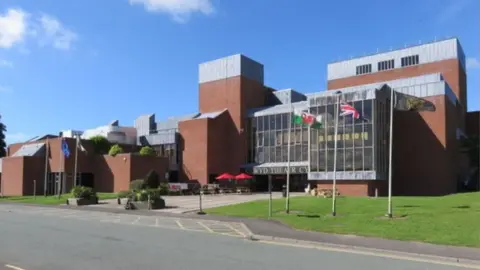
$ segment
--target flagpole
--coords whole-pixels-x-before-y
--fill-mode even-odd
[[[390,99],[390,112],[389,143],[389,165],[388,186],[388,217],[391,218],[393,217],[392,210],[392,171],[393,149],[393,123],[394,101],[394,89],[392,88],[390,92],[391,92]]]
[[[333,181],[332,202],[332,216],[336,216],[336,182],[337,174],[336,176],[337,170],[337,145],[338,125],[338,120],[339,108],[340,96],[341,92],[339,90],[337,93],[336,91],[337,97],[336,103],[335,105],[335,109],[334,138],[334,160],[333,177]]]
[[[287,154],[288,158],[287,159],[287,167],[286,186],[286,206],[285,210],[288,215],[289,211],[289,199],[290,193],[289,195],[290,183],[290,167],[291,139],[292,119],[293,109],[293,105],[291,102],[291,107],[289,117],[289,130],[288,135]]]
[[[308,142],[307,148],[308,154],[307,158],[308,162],[308,167],[307,178],[308,180],[308,173],[310,173],[311,167],[311,147],[310,149],[311,141],[311,125],[315,123],[316,123],[316,118],[313,123],[308,125],[308,135],[307,144]],[[308,109],[309,115],[310,113],[310,106]]]
[[[73,181],[73,185],[75,188],[76,184],[77,168],[78,152],[78,146],[80,142],[79,141],[80,139],[77,134],[76,139],[75,156],[74,172]]]
[[[63,145],[63,137],[60,137],[60,148],[59,155],[60,153],[59,166],[58,178],[57,191],[57,197],[60,198],[60,192],[62,177],[62,159],[63,153],[62,149]]]
[[[49,143],[48,138],[47,136],[45,145],[46,149],[45,166],[44,184],[44,196],[47,196],[47,182],[48,172],[49,148]]]

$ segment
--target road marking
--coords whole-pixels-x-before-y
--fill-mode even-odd
[[[182,229],[185,230],[186,228],[182,225],[184,224],[180,224],[182,223],[178,220],[175,221],[178,226]]]
[[[210,228],[204,224],[200,221],[196,223],[198,224],[207,230],[208,232],[213,233],[215,232]]]
[[[141,218],[142,217],[138,217],[130,224],[137,224]]]
[[[427,263],[441,265],[460,267],[471,269],[480,269],[480,265],[469,264],[465,263],[444,261],[440,261],[432,259],[426,258],[416,257],[405,255],[397,255],[393,254],[381,253],[382,251],[378,250],[375,252],[358,250],[354,250],[345,248],[340,248],[320,246],[314,245],[286,243],[277,242],[266,240],[260,240],[256,242],[276,245],[314,249],[327,251],[340,252],[354,254],[371,256],[410,261]],[[440,256],[438,259],[442,259]]]
[[[158,218],[155,218],[155,227],[159,227],[159,222]]]
[[[232,226],[231,224],[227,223],[225,225],[230,228],[241,236],[243,237],[247,237],[246,236],[244,233],[237,229]]]
[[[5,267],[16,270],[25,270],[25,269],[15,266],[7,264],[6,263]]]

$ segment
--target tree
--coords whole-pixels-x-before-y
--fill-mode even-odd
[[[1,121],[1,114],[0,116],[0,158],[6,156],[6,146],[7,146],[5,141],[5,137],[6,127]]]
[[[142,156],[154,156],[155,154],[155,152],[153,148],[149,146],[145,146],[141,148],[139,154]]]
[[[104,137],[100,135],[98,135],[90,138],[91,141],[93,146],[94,152],[94,153],[103,155],[108,153],[110,149],[111,145],[109,141]]]
[[[117,144],[113,145],[110,149],[108,154],[111,156],[117,156],[115,155],[119,154],[123,153],[123,151],[122,147]]]

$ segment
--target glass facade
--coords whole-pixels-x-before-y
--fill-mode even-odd
[[[353,172],[375,171],[377,176],[383,178],[386,174],[388,166],[388,144],[389,108],[388,101],[382,101],[374,99],[368,99],[366,93],[356,92],[342,95],[341,99],[354,107],[362,116],[361,120],[355,119],[351,116],[339,116],[337,138],[335,138],[335,110],[337,106],[337,96],[321,96],[310,99],[309,106],[306,110],[315,115],[322,115],[324,124],[322,128],[310,130],[310,154],[309,149],[308,127],[292,123],[290,162],[304,162],[309,165],[309,172],[332,172],[334,168],[334,155],[335,141],[337,141],[337,162],[336,171]],[[294,113],[281,113],[251,117],[248,132],[249,153],[247,163],[257,164],[287,162],[289,126]]]
[[[308,161],[308,127],[295,124],[290,124],[293,114],[285,113],[269,115],[254,117],[249,119],[249,137],[248,141],[250,150],[247,163],[263,163],[288,162],[288,147],[289,126],[292,130],[290,136],[291,143],[290,154],[290,161]]]

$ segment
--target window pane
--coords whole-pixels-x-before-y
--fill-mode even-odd
[[[332,150],[327,150],[327,162],[326,160],[327,170],[329,171],[333,171],[334,163],[334,151]]]
[[[318,154],[318,165],[319,163],[318,171],[326,171],[326,164],[325,155],[325,151],[319,151]]]
[[[275,129],[278,130],[282,129],[282,125],[281,114],[277,114],[276,116],[275,114]]]
[[[308,161],[308,145],[302,145],[301,148],[301,161]]]
[[[282,119],[281,117],[282,125],[282,129],[288,129],[289,114],[284,113],[283,115],[282,113]]]
[[[357,147],[354,151],[354,166],[356,171],[360,171],[363,170],[363,153],[362,149],[357,149]]]
[[[373,168],[373,152],[372,148],[365,148],[364,151],[364,170],[372,170]]]
[[[354,160],[354,153],[353,149],[345,149],[345,171],[352,171],[354,167],[353,164]]]
[[[261,117],[257,117],[257,125],[258,131],[264,131],[263,118],[263,116],[259,116]]]

